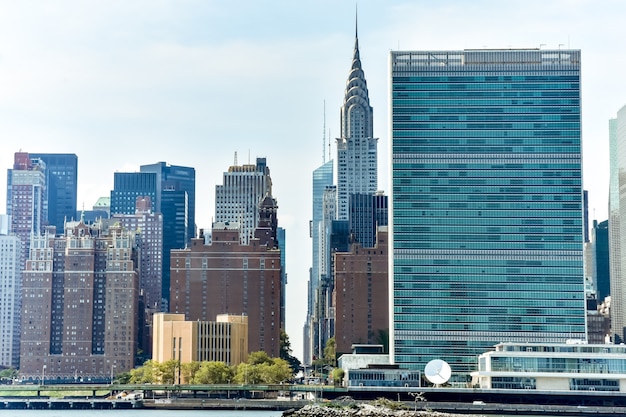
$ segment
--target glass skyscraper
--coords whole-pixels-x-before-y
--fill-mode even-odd
[[[392,308],[391,352],[394,362],[417,370],[433,359],[444,359],[451,364],[454,378],[460,380],[477,367],[477,355],[502,342],[563,342],[569,339],[586,339],[583,258],[583,224],[581,158],[580,50],[529,50],[395,51],[390,53],[392,134],[391,149],[392,194],[390,199],[392,256],[390,264]]]
[[[609,120],[610,169],[609,208],[608,231],[609,243],[611,311],[611,328],[614,343],[623,343],[626,339],[626,283],[623,278],[626,271],[626,207],[624,203],[626,180],[623,173],[626,168],[626,105],[617,112],[617,117]]]
[[[48,224],[56,226],[57,233],[63,233],[65,221],[70,221],[74,219],[77,211],[77,179],[78,161],[77,155],[73,154],[62,154],[30,153],[30,158],[40,158],[46,163],[46,179],[48,199]]]

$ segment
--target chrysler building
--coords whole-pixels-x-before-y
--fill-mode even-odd
[[[358,30],[355,36],[355,45],[351,68],[346,85],[344,101],[341,110],[341,137],[337,139],[337,220],[348,220],[349,206],[349,199],[351,194],[374,194],[377,189],[377,143],[378,139],[373,137],[373,110],[370,106],[367,85],[361,63],[358,42]]]

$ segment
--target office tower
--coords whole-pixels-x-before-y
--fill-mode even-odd
[[[370,105],[367,85],[361,63],[357,34],[355,38],[354,52],[350,71],[346,85],[343,104],[341,108],[341,137],[337,139],[337,219],[347,221],[349,209],[349,198],[351,194],[359,193],[372,194],[377,190],[377,138],[373,138],[373,110]]]
[[[214,321],[187,321],[184,314],[156,313],[154,319],[153,360],[159,363],[163,363],[169,360],[176,360],[183,364],[192,362],[213,361],[223,362],[230,366],[236,366],[247,361],[248,355],[248,317],[244,315],[218,315]]]
[[[114,172],[114,187],[110,195],[110,215],[121,214],[135,214],[136,197],[140,196],[145,197],[150,197],[152,203],[151,210],[158,213],[157,206],[157,174],[152,172],[126,173]]]
[[[594,276],[598,302],[602,302],[605,298],[611,294],[610,283],[610,269],[609,246],[609,229],[608,220],[599,223],[594,219],[592,231],[592,241],[594,245],[595,259],[595,272]]]
[[[170,165],[165,162],[160,162],[153,164],[140,166],[140,173],[154,173],[156,177],[156,197],[154,203],[155,212],[163,214],[164,225],[163,236],[163,251],[162,306],[162,311],[168,311],[170,283],[170,253],[172,249],[183,249],[195,235],[195,169],[190,167]]]
[[[388,345],[389,317],[388,278],[388,261],[387,226],[382,226],[378,228],[375,246],[365,248],[359,243],[353,243],[347,252],[335,252],[334,270],[335,278],[333,299],[335,300],[335,332],[336,350],[338,354],[352,352],[352,344],[377,344]]]
[[[304,364],[310,364],[312,360],[312,356],[315,351],[312,345],[315,339],[315,333],[310,332],[316,328],[312,323],[314,319],[315,302],[317,289],[321,281],[321,272],[323,268],[322,264],[327,263],[327,258],[322,248],[322,241],[324,233],[325,202],[324,198],[327,187],[331,187],[333,183],[333,161],[329,160],[313,171],[312,186],[312,219],[310,223],[310,235],[312,239],[312,263],[307,291],[307,312],[303,343],[305,351],[303,354]],[[332,215],[334,219],[335,214],[333,211]],[[334,194],[332,199],[336,198]]]
[[[144,295],[146,308],[153,312],[160,312],[161,296],[161,282],[163,263],[162,257],[163,249],[163,232],[164,228],[163,215],[159,213],[154,213],[151,209],[151,198],[138,196],[136,200],[136,209],[134,214],[116,214],[109,220],[109,224],[119,223],[124,229],[135,233],[136,239],[136,246],[139,250],[139,256],[138,265],[140,289]]]
[[[10,218],[10,232],[19,237],[22,245],[22,259],[19,264],[22,265],[28,253],[31,235],[39,236],[47,218],[47,212],[46,167],[45,162],[38,158],[31,158],[27,152],[15,152],[13,169],[7,170],[7,214]]]
[[[223,185],[216,185],[215,212],[217,222],[238,222],[241,228],[240,235],[240,240],[243,245],[248,245],[249,241],[253,236],[254,231],[257,226],[259,217],[259,204],[266,194],[271,194],[272,186],[269,167],[268,169],[265,158],[256,158],[256,165],[248,164],[240,166],[235,164],[229,167],[228,172],[223,172]]]
[[[0,335],[0,367],[8,367],[19,368],[20,315],[21,285],[21,267],[19,263],[21,247],[20,241],[17,236],[3,234],[0,230]]]
[[[312,240],[312,282],[314,289],[319,284],[322,266],[321,265],[325,260],[320,252],[321,248],[322,231],[325,212],[326,214],[324,198],[327,187],[333,186],[333,160],[324,163],[313,172],[313,176],[312,187],[313,191],[312,198],[312,219],[310,227],[310,232]]]
[[[89,226],[80,221],[66,223],[65,236],[57,237],[47,233],[41,236],[33,236],[30,254],[23,274],[20,361],[20,373],[23,380],[31,382],[41,381],[42,374],[59,382],[77,381],[107,382],[113,373],[126,372],[134,367],[134,359],[137,352],[137,327],[139,288],[136,266],[135,234],[115,225],[106,230],[102,223]]]
[[[323,351],[327,341],[333,336],[331,318],[334,316],[331,311],[332,305],[331,294],[332,296],[332,272],[331,268],[332,256],[332,249],[331,238],[333,230],[333,222],[336,218],[337,212],[337,187],[333,185],[324,187],[322,195],[322,216],[319,225],[319,276],[318,280],[313,282],[310,289],[313,293],[313,311],[310,320],[311,322],[309,328],[311,333],[309,338],[311,345],[310,349],[313,356],[320,358],[323,357]]]
[[[210,320],[220,314],[243,315],[248,316],[249,332],[249,352],[262,350],[272,357],[279,357],[280,352],[281,274],[281,255],[278,246],[272,246],[271,239],[264,241],[257,237],[250,238],[248,245],[240,242],[240,225],[236,223],[215,222],[213,226],[211,244],[206,245],[202,229],[198,238],[193,238],[189,248],[171,251],[171,313],[183,313],[186,320]]]
[[[150,165],[142,165],[139,172],[152,172],[157,174],[157,190],[156,211],[164,213],[167,211],[165,207],[172,198],[165,195],[168,192],[186,193],[187,197],[187,219],[185,244],[189,242],[196,235],[195,212],[195,168],[182,166],[170,165],[164,162],[160,162]],[[179,220],[182,215],[182,206],[179,206],[176,211],[176,215]],[[180,232],[178,232],[175,239],[179,239]],[[184,248],[184,245],[175,247],[179,249]],[[178,197],[178,201],[181,201],[181,197]],[[170,217],[166,216],[166,219]]]
[[[388,226],[388,197],[380,192],[373,194],[354,194],[350,196],[349,225],[353,240],[359,243],[364,247],[373,247],[376,242],[375,240],[378,226]]]
[[[62,233],[64,229],[64,222],[74,220],[77,208],[77,174],[78,168],[77,155],[73,154],[62,154],[30,153],[30,158],[38,158],[44,161],[46,165],[46,179],[48,195],[48,212],[47,223],[56,227],[57,233]]]
[[[443,359],[451,363],[454,379],[463,380],[476,366],[476,356],[501,342],[555,342],[586,338],[583,257],[583,223],[581,162],[580,51],[576,50],[527,50],[393,51],[390,55],[392,135],[391,173],[392,177],[390,242],[392,252],[389,268],[392,279],[392,322],[391,353],[396,364],[420,370],[432,359]]]
[[[626,167],[626,105],[617,112],[617,118],[609,120],[610,156],[610,179],[609,202],[609,228],[608,232],[609,238],[610,280],[611,307],[610,312],[614,343],[623,343],[626,339],[626,284],[623,279],[626,272],[626,266],[624,262],[626,251],[626,204],[621,204],[625,194],[626,181],[622,173]]]

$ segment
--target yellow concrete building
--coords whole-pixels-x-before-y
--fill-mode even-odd
[[[185,321],[185,315],[176,313],[155,313],[153,320],[153,360],[160,363],[173,359],[186,363],[194,361],[217,361],[224,362],[228,365],[237,365],[248,360],[248,317],[243,315],[231,315],[225,314],[217,315],[216,321]]]

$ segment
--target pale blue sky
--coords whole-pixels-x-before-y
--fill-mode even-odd
[[[302,327],[305,316],[306,284],[311,257],[308,223],[311,216],[311,172],[322,163],[323,104],[326,100],[327,130],[334,139],[339,131],[339,113],[354,42],[355,1],[308,1],[115,0],[104,2],[57,0],[53,2],[0,0],[0,183],[6,183],[6,168],[10,168],[15,151],[75,153],[79,156],[79,206],[90,208],[99,196],[107,195],[112,187],[114,171],[135,171],[139,165],[160,161],[197,168],[197,221],[200,228],[209,228],[214,211],[214,190],[237,152],[239,164],[258,157],[267,157],[279,206],[279,224],[287,229],[287,263],[289,279],[287,299],[287,327],[296,355],[302,355]],[[626,3],[620,0],[432,1],[358,1],[361,56],[375,114],[374,131],[379,140],[379,188],[388,191],[387,64],[389,50],[489,48],[571,48],[582,49],[584,166],[585,186],[590,192],[590,216],[605,220],[608,182],[608,121],[626,101],[626,24]],[[0,193],[0,213],[5,212],[6,193]]]

